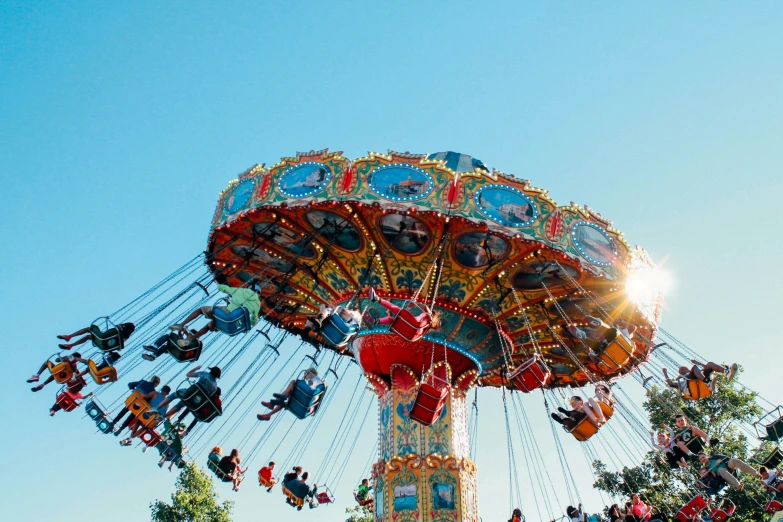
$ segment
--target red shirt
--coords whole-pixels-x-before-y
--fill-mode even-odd
[[[258,473],[260,477],[261,477],[267,480],[267,481],[271,481],[272,477],[272,469],[267,466],[265,466],[260,469]]]

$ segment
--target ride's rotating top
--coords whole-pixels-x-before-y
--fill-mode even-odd
[[[605,218],[590,209],[576,205],[558,206],[543,189],[488,167],[470,156],[451,152],[426,155],[403,153],[373,154],[351,161],[340,153],[324,150],[298,154],[267,168],[259,164],[238,176],[221,195],[210,230],[207,263],[233,286],[249,285],[260,293],[264,318],[316,345],[332,347],[320,333],[305,333],[306,319],[318,313],[320,306],[356,308],[367,319],[350,343],[350,350],[337,346],[344,355],[356,357],[365,372],[388,378],[393,363],[424,370],[446,358],[456,377],[472,371],[480,385],[509,386],[508,372],[537,354],[553,372],[546,386],[578,385],[596,377],[609,378],[638,366],[648,358],[660,314],[660,295],[653,295],[644,302],[631,302],[625,292],[626,278],[653,265],[643,249],[630,247]],[[375,321],[390,311],[367,297],[371,286],[384,301],[400,306],[410,299],[440,315],[441,324],[413,343],[389,331],[389,326]],[[612,329],[617,321],[637,326],[625,359],[605,365],[596,356],[606,347],[597,331]],[[598,319],[602,328],[592,328]]]

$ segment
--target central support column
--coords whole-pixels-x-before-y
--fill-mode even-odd
[[[436,373],[453,384],[440,418],[430,426],[424,426],[408,418],[418,391],[420,375],[407,366],[391,365],[391,387],[386,380],[372,374],[366,374],[379,397],[379,416],[380,458],[373,470],[375,485],[375,522],[478,522],[478,514],[475,464],[469,459],[468,412],[466,394],[475,383],[477,372],[471,369],[453,380],[448,363],[441,361],[432,368]]]

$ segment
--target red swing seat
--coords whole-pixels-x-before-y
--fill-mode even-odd
[[[783,510],[783,504],[776,500],[771,500],[765,504],[764,509],[765,513],[773,514],[779,511]]]
[[[334,497],[329,489],[325,487],[325,491],[320,492],[315,495],[315,498],[318,504],[329,504],[334,502]]]
[[[395,317],[389,327],[390,331],[398,335],[408,342],[414,342],[422,338],[430,328],[432,319],[430,311],[423,306],[412,300],[407,300],[403,304]],[[425,313],[424,320],[418,320],[417,317]]]
[[[676,517],[681,522],[687,522],[691,521],[707,507],[707,501],[703,496],[697,495],[682,507],[677,513]]]
[[[450,389],[450,385],[448,381],[436,376],[432,373],[428,373],[423,377],[414,403],[409,415],[411,419],[416,421],[425,426],[433,424],[440,416],[445,405]]]
[[[518,389],[523,392],[530,392],[546,385],[551,376],[551,371],[542,358],[539,355],[535,355],[523,363],[509,376],[509,381]]]
[[[74,410],[80,405],[79,400],[84,397],[78,392],[73,392],[66,390],[58,394],[56,400],[57,405],[64,411],[69,412]]]
[[[725,511],[722,507],[722,504],[712,509],[709,513],[709,518],[714,522],[724,522],[733,515],[736,509],[735,505],[729,501],[730,503],[729,507]]]
[[[374,500],[373,498],[369,497],[363,500],[360,500],[356,491],[353,492],[353,493],[355,501],[357,502],[359,506],[366,506],[371,504],[375,501]]]

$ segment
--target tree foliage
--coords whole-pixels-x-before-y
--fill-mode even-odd
[[[671,388],[662,389],[657,387],[648,390],[644,408],[649,417],[650,424],[660,430],[662,425],[672,427],[675,414],[682,412],[689,418],[690,424],[701,428],[709,436],[710,444],[706,451],[740,458],[754,465],[749,459],[754,454],[745,428],[762,413],[755,400],[755,394],[723,382],[718,384],[716,391],[712,396],[696,401],[683,401],[678,392]],[[624,468],[618,472],[609,470],[605,464],[599,461],[594,462],[596,481],[593,486],[617,498],[627,498],[633,493],[639,493],[646,502],[672,515],[686,502],[695,495],[694,481],[700,465],[696,463],[683,470],[670,470],[660,452],[650,451],[643,462],[637,466]],[[735,503],[737,508],[733,521],[757,521],[762,519],[761,507],[767,499],[758,481],[744,474],[740,479],[744,486],[744,491],[725,490],[721,495]]]
[[[372,508],[372,504],[366,506],[355,505],[353,508],[346,508],[346,514],[350,515],[346,522],[373,522],[374,518]]]
[[[176,483],[175,491],[171,496],[172,503],[168,503],[157,500],[150,505],[151,511],[151,522],[231,522],[230,514],[233,508],[233,502],[227,501],[220,504],[212,483],[212,479],[191,463],[182,469]]]

